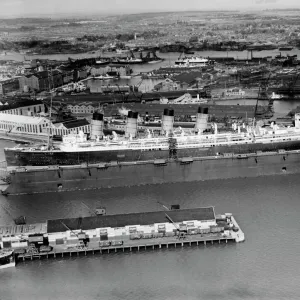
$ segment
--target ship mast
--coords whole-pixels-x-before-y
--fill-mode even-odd
[[[49,121],[48,132],[47,149],[49,149],[50,145],[50,138],[51,124],[52,108],[52,99],[51,86],[51,82],[50,82],[52,75],[52,73],[51,66],[49,71],[47,67],[48,74],[48,80],[50,96],[50,100],[49,117]],[[50,73],[51,76],[49,76]]]

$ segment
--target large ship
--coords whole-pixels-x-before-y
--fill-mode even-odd
[[[189,57],[179,57],[175,62],[176,65],[180,65],[189,66],[187,65],[194,66],[198,66],[203,67],[207,66],[212,63],[209,59],[201,57],[193,56]]]
[[[164,109],[161,127],[158,132],[148,130],[144,136],[138,136],[138,114],[134,112],[128,112],[124,137],[118,136],[114,131],[111,137],[103,136],[104,115],[100,113],[94,113],[91,123],[91,137],[90,141],[82,132],[65,136],[62,143],[48,147],[44,145],[27,147],[19,146],[4,149],[7,165],[7,175],[5,179],[9,185],[5,193],[16,194],[75,190],[158,183],[202,180],[287,173],[295,173],[300,172],[299,156],[300,150],[300,114],[295,115],[295,127],[284,128],[272,123],[269,127],[239,125],[235,124],[231,132],[219,132],[217,125],[213,124],[213,133],[207,133],[208,125],[208,109],[204,107],[199,107],[194,128],[188,132],[178,128],[173,130],[174,118],[174,109]]]

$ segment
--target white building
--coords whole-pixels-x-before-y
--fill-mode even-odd
[[[0,115],[0,132],[18,133],[21,134],[21,133],[33,135],[45,135],[47,131],[46,128],[47,128],[49,124],[49,120],[47,118],[43,117],[36,117],[19,115],[15,115],[1,112]]]
[[[99,107],[95,107],[89,104],[90,105],[81,104],[83,105],[75,105],[69,104],[68,106],[67,104],[67,109],[71,111],[71,113],[76,114],[91,114],[95,112],[98,108]]]

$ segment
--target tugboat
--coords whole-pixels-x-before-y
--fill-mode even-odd
[[[15,267],[16,264],[13,252],[12,250],[7,251],[3,250],[0,250],[0,269],[8,268],[11,267]]]

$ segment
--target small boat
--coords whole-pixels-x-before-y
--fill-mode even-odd
[[[114,79],[114,77],[112,76],[104,75],[106,76],[101,75],[100,76],[96,76],[92,78],[94,79],[101,80],[107,80]]]
[[[279,47],[278,50],[281,51],[289,51],[293,50],[293,47],[291,46],[281,46],[283,47]]]
[[[0,250],[0,269],[8,268],[11,267],[15,267],[16,264],[14,255],[12,250]]]
[[[157,60],[152,60],[148,61],[149,64],[153,64],[163,62],[163,60],[161,59]]]
[[[105,65],[109,64],[109,61],[107,60],[108,61],[104,60],[97,60],[96,63],[98,65]]]

